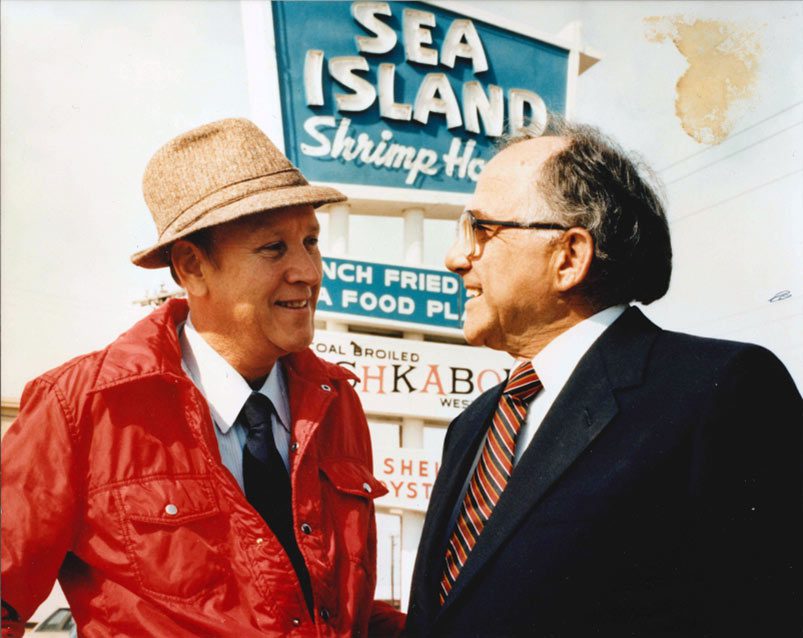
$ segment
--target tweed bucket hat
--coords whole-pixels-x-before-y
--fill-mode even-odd
[[[169,265],[169,247],[173,242],[198,230],[225,223],[248,215],[296,205],[310,205],[315,207],[328,203],[343,201],[347,198],[334,188],[310,185],[298,169],[282,154],[259,128],[247,119],[225,119],[202,126],[177,137],[158,150],[147,164],[143,179],[143,194],[158,230],[158,241],[148,249],[138,252],[131,257],[132,263],[145,268],[161,268]]]

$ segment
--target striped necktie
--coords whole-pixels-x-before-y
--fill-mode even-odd
[[[492,420],[480,458],[467,490],[446,551],[445,565],[440,584],[439,600],[442,605],[454,584],[471,551],[490,517],[506,486],[512,471],[517,436],[526,417],[528,404],[543,387],[530,362],[525,362],[516,367],[509,377]]]

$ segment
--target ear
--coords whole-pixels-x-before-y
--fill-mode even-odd
[[[582,283],[587,276],[594,256],[594,240],[586,229],[578,227],[573,227],[565,231],[560,239],[554,253],[555,265],[555,288],[561,292],[566,292]]]
[[[186,290],[188,294],[197,297],[203,296],[209,292],[205,276],[209,259],[201,249],[193,243],[185,240],[178,240],[172,245],[170,254],[173,267],[181,286]]]

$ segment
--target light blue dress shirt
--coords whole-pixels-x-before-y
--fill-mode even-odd
[[[234,422],[253,390],[242,376],[216,351],[208,344],[192,325],[189,315],[186,322],[178,328],[182,357],[182,368],[206,399],[215,427],[215,432],[223,465],[230,471],[240,487],[244,491],[242,460],[247,431],[244,426]],[[289,470],[288,453],[291,438],[289,400],[281,363],[278,359],[258,392],[270,398],[275,408],[272,418],[272,429],[276,446],[285,466]]]

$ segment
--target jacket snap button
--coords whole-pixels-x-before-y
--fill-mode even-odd
[[[366,482],[364,482],[362,486],[363,490],[367,493],[370,494],[372,491],[372,489],[370,485]]]
[[[313,531],[310,525],[304,522],[301,526],[301,531],[305,534],[309,534]]]
[[[329,385],[323,384],[322,383],[321,388],[321,389],[328,392],[331,391],[331,387]]]
[[[323,609],[320,609],[320,616],[325,622],[329,620],[330,616],[330,612],[325,608],[321,608]]]
[[[291,443],[290,448],[289,448],[291,452],[296,452],[298,448],[298,442],[295,441]]]
[[[170,516],[174,516],[178,513],[178,509],[176,505],[171,503],[167,505],[166,505],[164,510],[166,514]]]
[[[261,537],[260,537],[256,539],[256,544],[262,544],[264,541],[265,540]]]
[[[301,625],[301,621],[300,618],[293,618],[292,621],[293,626],[297,627]]]

